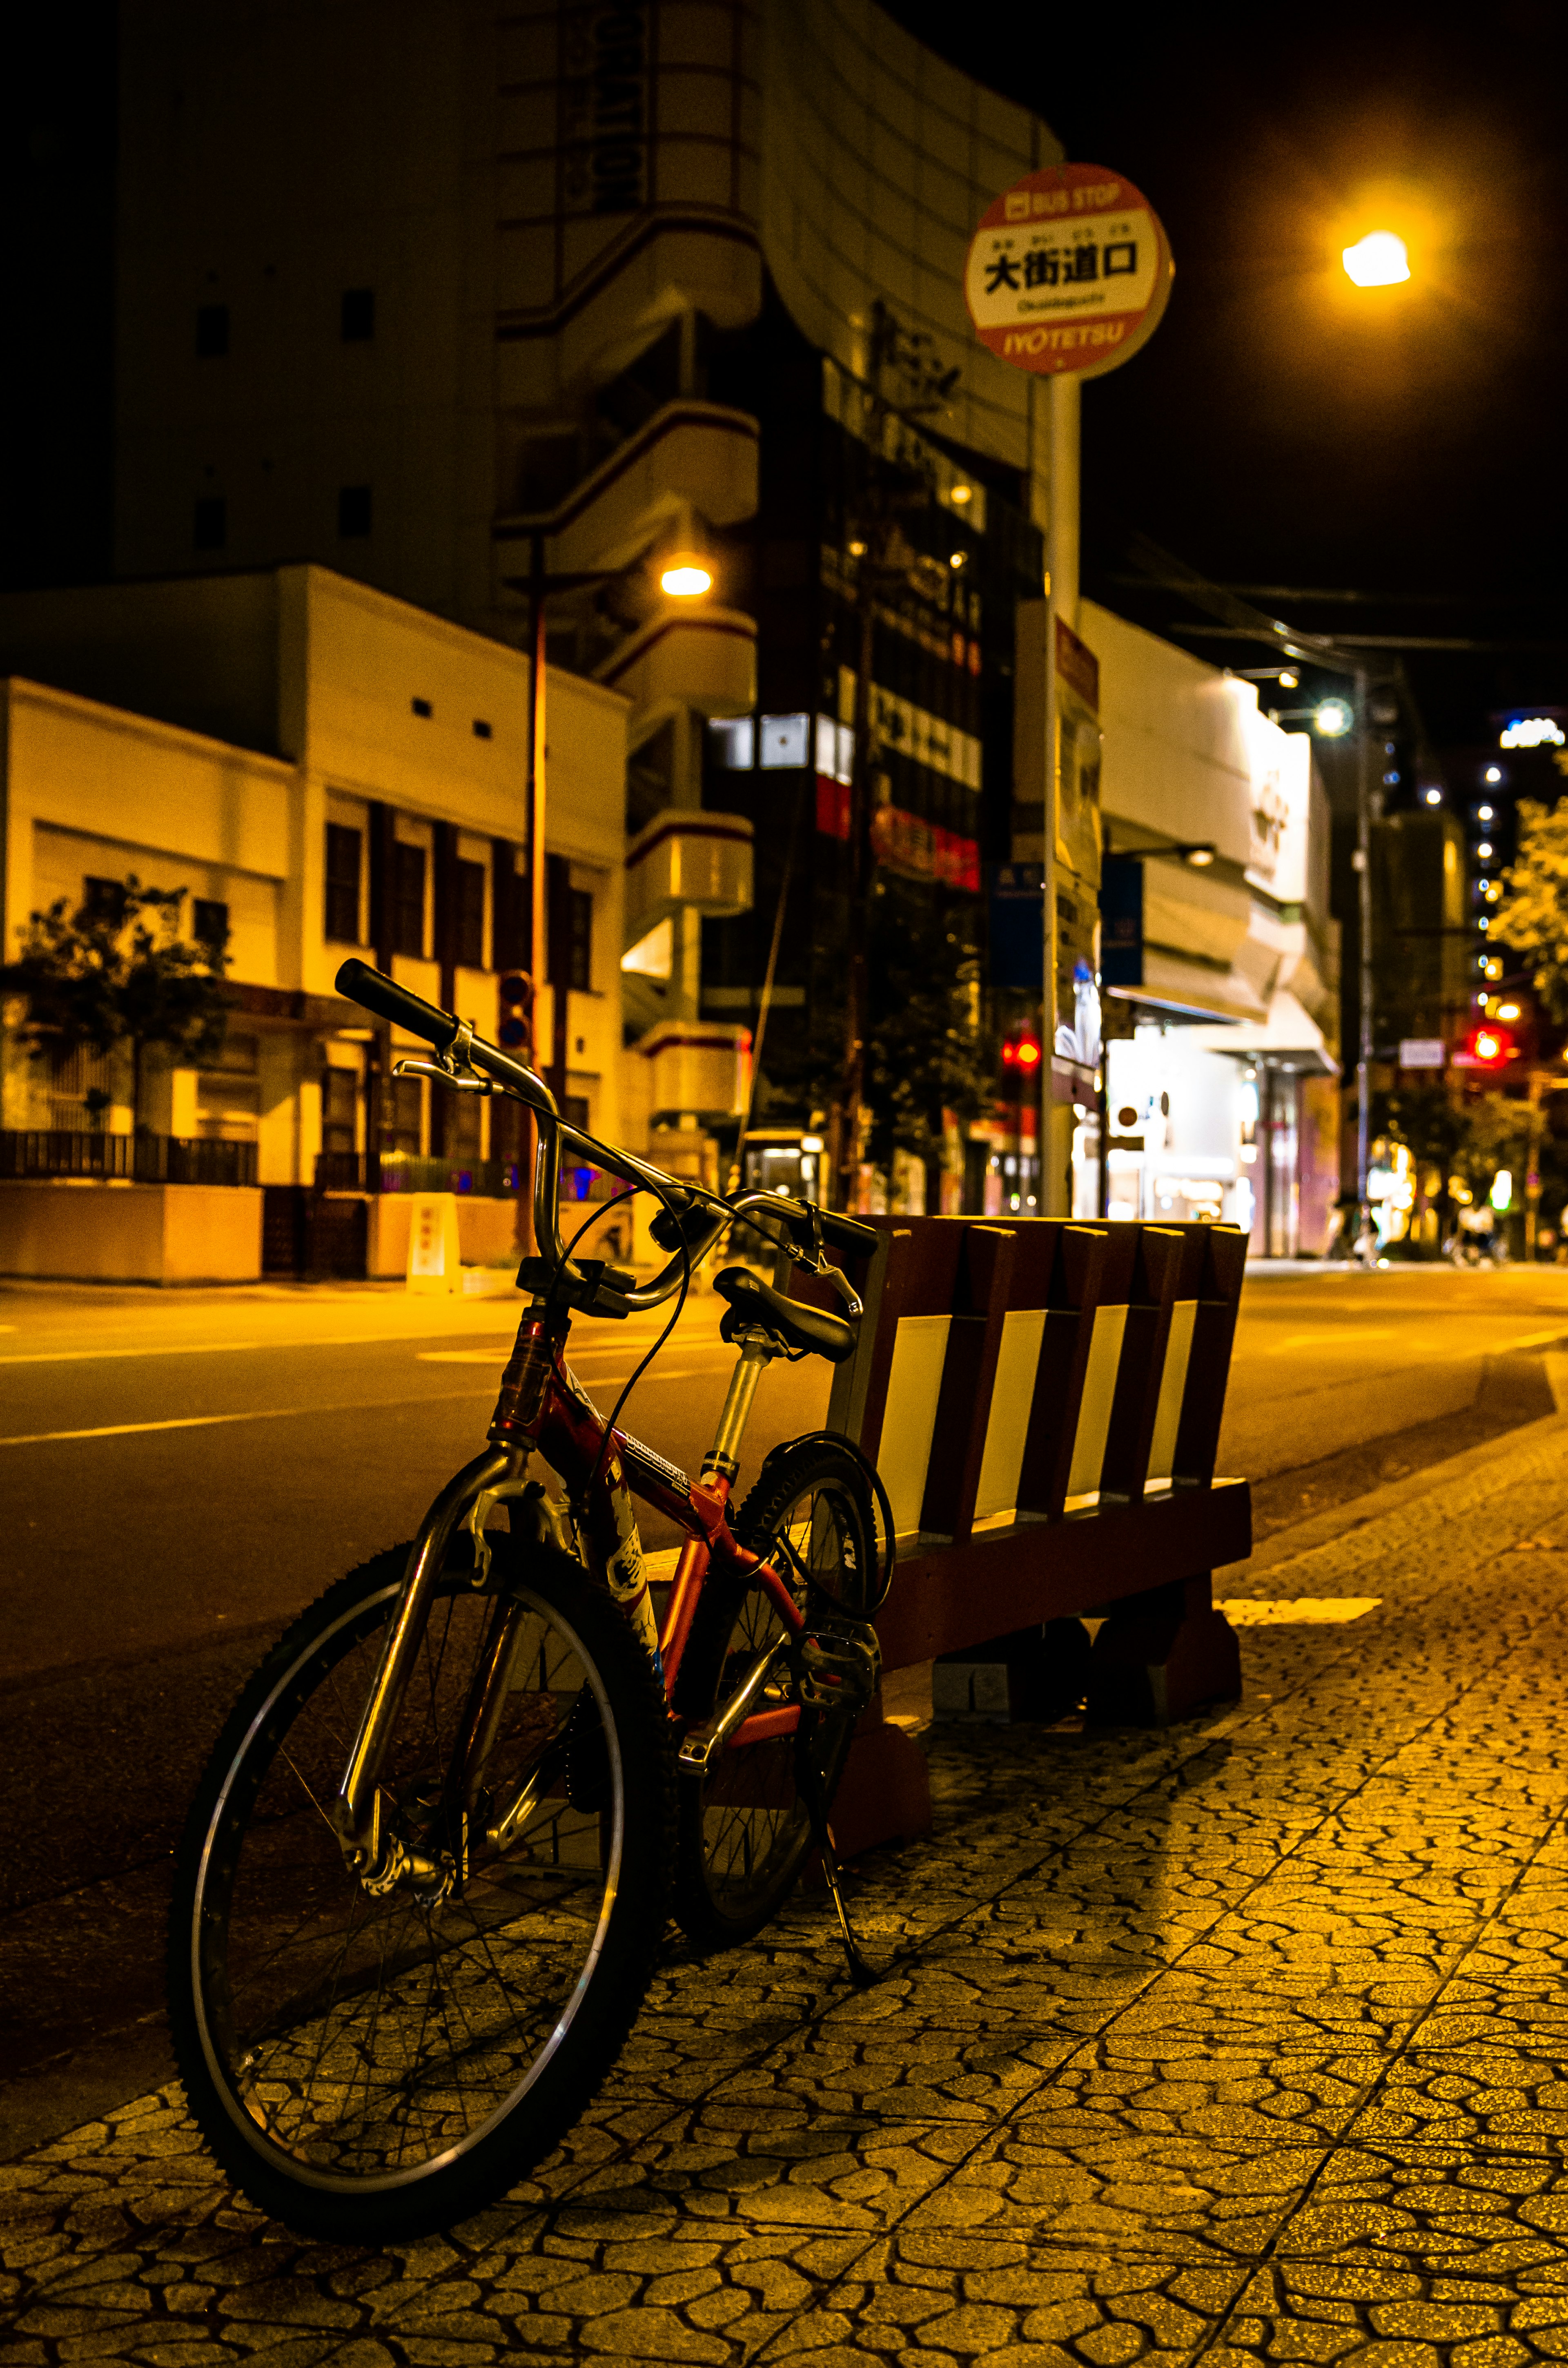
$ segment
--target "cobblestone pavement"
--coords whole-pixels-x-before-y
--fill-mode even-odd
[[[763,1942],[706,1966],[672,1949],[624,2059],[566,2147],[503,2204],[441,2238],[384,2252],[310,2246],[239,2205],[213,2173],[171,2089],[0,2170],[0,2323],[6,2368],[101,2360],[206,2368],[257,2358],[268,2368],[460,2368],[502,2357],[556,2363],[624,2353],[647,2362],[1114,2368],[1123,2362],[1375,2361],[1381,2368],[1490,2368],[1568,2355],[1568,1844],[1559,1736],[1568,1654],[1568,1427],[1544,1423],[1361,1528],[1267,1567],[1249,1586],[1266,1596],[1379,1596],[1381,1607],[1351,1625],[1257,1626],[1243,1637],[1249,1691],[1238,1709],[1156,1736],[938,1730],[935,1841],[866,1860],[854,1885],[866,1938],[892,1970],[869,1994],[846,1992],[820,1902],[797,1902]]]

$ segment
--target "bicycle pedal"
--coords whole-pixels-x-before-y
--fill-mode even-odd
[[[881,1653],[875,1633],[852,1634],[836,1631],[805,1633],[798,1639],[792,1657],[793,1670],[802,1706],[821,1711],[865,1708],[875,1691],[881,1676]]]

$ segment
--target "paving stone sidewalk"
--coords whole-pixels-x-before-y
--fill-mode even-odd
[[[866,1860],[855,1884],[865,1935],[892,1970],[870,1993],[846,1992],[820,1903],[797,1902],[762,1943],[706,1966],[671,1949],[629,2051],[568,2146],[505,2203],[438,2239],[383,2252],[309,2246],[235,2203],[167,2089],[0,2170],[0,2354],[7,2367],[125,2359],[154,2368],[373,2368],[631,2356],[649,2362],[1112,2368],[1124,2362],[1374,2361],[1381,2368],[1492,2368],[1568,2353],[1568,1824],[1564,1818],[1562,1707],[1568,1673],[1568,1425],[1538,1424],[1392,1510],[1227,1590],[1382,1600],[1355,1624],[1248,1629],[1243,1704],[1160,1736],[939,1730],[932,1756],[938,1824],[933,1842]]]

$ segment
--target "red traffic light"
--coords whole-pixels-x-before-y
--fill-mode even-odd
[[[1043,1051],[1039,1037],[1027,1031],[1005,1041],[1000,1051],[1004,1068],[1018,1071],[1025,1076],[1031,1076],[1039,1069]]]
[[[1513,1040],[1506,1030],[1493,1024],[1483,1024],[1472,1030],[1469,1042],[1469,1050],[1474,1065],[1494,1068],[1504,1065],[1516,1056],[1516,1048]]]

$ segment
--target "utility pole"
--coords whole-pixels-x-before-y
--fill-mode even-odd
[[[1358,1242],[1365,1241],[1371,1231],[1371,1212],[1369,1194],[1370,1076],[1374,1049],[1371,837],[1372,811],[1372,763],[1369,673],[1363,666],[1354,675],[1358,733],[1358,1008],[1357,1167]]]

